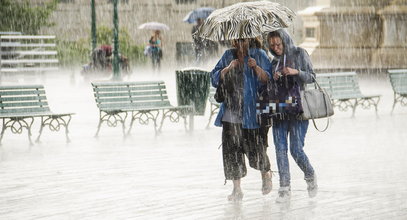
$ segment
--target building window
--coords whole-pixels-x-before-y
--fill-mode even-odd
[[[176,4],[189,4],[196,3],[196,0],[175,0]]]
[[[315,35],[315,28],[306,28],[305,31],[306,32],[305,35],[306,38],[313,38],[317,37]]]

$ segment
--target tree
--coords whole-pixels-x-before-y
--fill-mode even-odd
[[[32,6],[28,0],[19,1],[13,0],[0,0],[0,21],[0,31],[11,31],[22,32],[25,34],[37,34],[41,27],[46,26],[50,26],[53,24],[47,20],[51,14],[55,10],[58,0],[52,0],[46,3],[41,6]]]

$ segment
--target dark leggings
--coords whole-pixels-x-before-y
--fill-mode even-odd
[[[223,161],[225,178],[228,180],[236,180],[246,176],[247,172],[244,154],[248,158],[250,167],[265,172],[270,170],[270,162],[267,153],[267,138],[268,128],[250,129],[243,129],[241,124],[223,122],[222,139]]]

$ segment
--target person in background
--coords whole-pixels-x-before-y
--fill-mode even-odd
[[[219,112],[215,121],[215,126],[222,126],[222,151],[225,180],[233,180],[233,191],[228,197],[228,201],[240,201],[243,197],[243,193],[241,187],[241,180],[247,173],[245,162],[245,154],[249,161],[249,165],[255,169],[260,170],[262,178],[262,194],[267,194],[271,191],[272,187],[270,164],[269,158],[267,154],[267,131],[256,122],[256,101],[257,91],[261,85],[266,83],[271,76],[267,71],[272,68],[270,61],[265,51],[261,49],[261,42],[257,39],[241,39],[232,41],[233,49],[226,50],[222,57],[211,72],[211,82],[214,87],[223,87],[224,93],[224,100],[217,99],[221,104]]]
[[[152,64],[154,70],[160,70],[160,66],[162,57],[162,39],[160,35],[160,31],[159,30],[155,30],[150,38],[149,43],[150,48],[151,52],[151,56]]]
[[[197,64],[201,64],[205,63],[208,58],[218,52],[218,45],[216,42],[205,39],[195,36],[194,35],[194,34],[203,23],[204,20],[201,18],[196,19],[197,24],[193,26],[191,33],[193,39],[195,54],[195,60]]]
[[[307,184],[307,189],[310,198],[316,196],[318,187],[315,171],[303,149],[305,138],[307,132],[309,121],[300,119],[299,114],[290,113],[286,113],[280,117],[273,118],[273,124],[272,129],[279,175],[280,186],[276,202],[281,203],[289,201],[291,194],[290,177],[289,164],[287,152],[289,145],[290,152],[296,163],[304,173],[304,178]],[[283,93],[294,86],[299,86],[299,90],[303,90],[306,83],[310,83],[314,81],[312,76],[315,76],[309,56],[305,50],[294,45],[293,41],[289,35],[285,30],[280,29],[269,33],[267,37],[267,41],[269,45],[269,50],[274,57],[272,64],[273,68],[269,69],[272,75],[271,82],[275,87],[276,93]]]

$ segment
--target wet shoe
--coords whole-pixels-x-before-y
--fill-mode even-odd
[[[315,175],[313,179],[306,180],[308,193],[309,197],[312,198],[316,196],[318,191],[317,179]]]
[[[280,187],[279,191],[278,192],[278,196],[276,200],[277,203],[285,203],[290,201],[291,195],[290,187]]]
[[[243,197],[243,192],[240,190],[233,190],[232,194],[227,197],[228,201],[237,202],[241,201]]]
[[[271,192],[272,188],[272,183],[271,172],[268,172],[262,180],[262,194],[265,195],[269,194]]]

